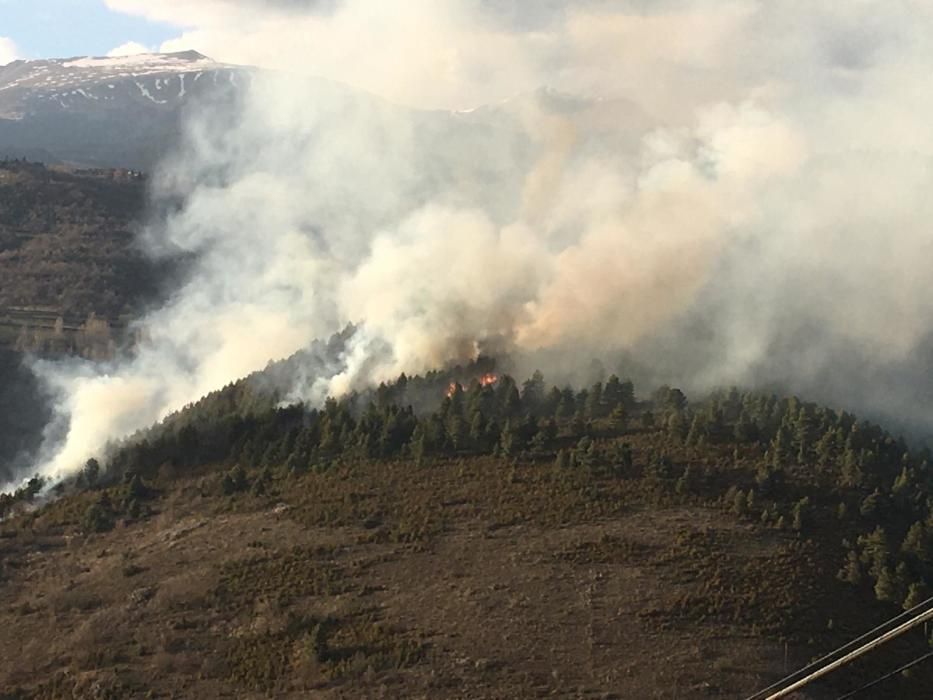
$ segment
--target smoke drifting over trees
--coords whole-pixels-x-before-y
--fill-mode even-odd
[[[324,5],[205,2],[184,40],[236,47],[216,59],[264,62],[273,52],[290,72],[259,75],[234,116],[207,110],[190,122],[183,146],[163,164],[154,195],[158,201],[184,197],[183,208],[145,234],[154,253],[184,251],[199,256],[190,278],[165,306],[140,319],[144,340],[133,355],[105,368],[42,362],[35,368],[61,399],[42,469],[46,475],[72,471],[114,439],[146,426],[204,394],[353,323],[358,327],[335,371],[297,377],[291,398],[317,402],[327,395],[489,352],[610,358],[623,351],[664,381],[701,389],[723,384],[773,384],[846,404],[926,432],[933,422],[931,393],[930,201],[933,99],[928,89],[933,13],[921,2],[811,3],[805,16],[773,3],[542,3],[548,11],[491,9],[494,4],[462,1],[394,4],[351,0]],[[113,0],[110,5],[170,20],[179,3]],[[216,19],[231,8],[254,24]]]

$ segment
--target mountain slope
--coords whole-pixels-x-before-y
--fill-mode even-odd
[[[275,375],[328,353],[322,345],[207,397],[111,455],[103,467],[94,462],[53,503],[33,508],[29,489],[0,500],[0,511],[9,513],[0,542],[0,650],[10,661],[0,682],[23,697],[81,696],[94,686],[124,697],[146,690],[199,697],[361,697],[743,697],[783,675],[784,658],[796,665],[834,648],[926,597],[932,577],[928,453],[912,451],[878,427],[800,400],[730,391],[691,405],[679,390],[662,387],[648,400],[637,400],[632,384],[613,377],[578,392],[547,386],[538,373],[519,388],[509,376],[491,377],[489,362],[409,378],[314,409],[278,406]],[[799,696],[835,697],[925,652],[929,642],[918,629]],[[874,697],[920,697],[932,678],[929,664],[882,687]]]
[[[82,165],[149,169],[178,135],[181,116],[189,105],[200,100],[228,99],[251,79],[252,69],[217,63],[196,52],[112,58],[82,58],[17,61],[0,68],[0,157],[24,157],[51,162],[65,162]]]

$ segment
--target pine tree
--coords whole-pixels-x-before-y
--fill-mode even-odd
[[[625,400],[622,384],[616,375],[611,375],[607,381],[602,393],[606,411],[611,412],[620,406],[624,408]]]
[[[804,465],[811,464],[813,459],[814,454],[813,449],[815,441],[816,427],[816,420],[809,407],[803,406],[800,410],[796,421],[794,433],[794,445],[796,449],[797,462]]]
[[[878,489],[875,489],[872,493],[865,497],[862,502],[860,508],[860,512],[861,516],[867,519],[871,519],[875,518],[879,511],[882,499],[882,495]]]
[[[652,430],[655,425],[655,421],[654,414],[650,411],[644,411],[641,417],[641,421],[642,427],[646,430]]]
[[[817,462],[822,466],[827,467],[835,463],[838,457],[840,446],[842,441],[838,429],[829,429],[818,440],[814,449]]]
[[[927,526],[923,522],[919,521],[913,524],[908,531],[901,546],[901,552],[906,555],[911,557],[920,564],[928,566],[933,564],[933,538]]]
[[[743,409],[735,425],[734,432],[734,437],[737,442],[744,443],[754,442],[758,439],[759,433],[758,426],[751,417],[747,410]]]
[[[543,374],[536,369],[531,378],[530,378],[523,383],[521,395],[521,401],[526,410],[533,413],[539,411],[542,407],[545,401],[545,383]]]
[[[671,412],[666,425],[669,438],[676,444],[682,444],[688,433],[688,428],[682,411],[676,410]]]
[[[97,484],[101,470],[99,462],[95,458],[91,458],[86,461],[82,474],[88,487],[93,489]]]
[[[840,485],[846,488],[858,488],[862,486],[864,479],[864,475],[861,466],[861,461],[855,451],[848,446],[843,453],[842,462],[842,468],[840,474]]]
[[[561,391],[561,397],[554,416],[559,420],[565,420],[573,418],[576,413],[576,402],[575,395],[572,389],[568,387]]]
[[[792,513],[792,529],[797,532],[802,532],[805,528],[807,524],[809,513],[809,506],[810,502],[808,497],[804,497],[795,504]]]
[[[584,436],[578,442],[573,454],[575,464],[579,465],[585,468],[590,468],[594,465],[595,451],[595,444],[591,438]]]
[[[422,466],[426,453],[426,432],[420,424],[415,430],[409,444],[410,453],[417,466]]]
[[[469,438],[472,445],[475,449],[482,451],[486,451],[486,444],[485,435],[486,423],[482,413],[477,410],[472,416],[470,427]]]
[[[878,572],[874,587],[875,596],[879,601],[886,602],[897,602],[899,596],[896,576],[888,566],[883,566]]]
[[[855,551],[851,550],[847,553],[846,561],[836,577],[841,580],[847,582],[853,585],[857,585],[861,582],[862,570],[858,555]]]
[[[890,552],[885,531],[879,524],[870,534],[859,536],[858,543],[861,548],[860,561],[869,567],[869,572],[876,580],[883,569],[887,567],[890,557]]]
[[[930,587],[923,581],[916,581],[909,584],[903,604],[903,609],[908,610],[913,608],[929,599],[931,595]]]
[[[513,427],[512,419],[507,419],[500,436],[499,445],[501,453],[507,457],[516,456],[521,449],[521,441],[519,431]]]
[[[694,474],[689,464],[688,466],[687,464],[682,475],[675,484],[675,492],[682,496],[692,493],[696,486]]]
[[[697,413],[694,417],[684,443],[689,446],[695,446],[701,444],[705,436],[705,421],[701,415]]]
[[[571,465],[571,460],[569,455],[566,450],[562,449],[558,451],[556,459],[556,467],[561,470],[569,469]]]
[[[745,493],[741,489],[737,489],[733,497],[732,511],[735,515],[744,516],[747,512],[747,498]]]
[[[592,419],[602,418],[604,414],[603,397],[603,386],[601,382],[596,382],[591,388],[586,398],[585,407],[585,414],[587,418]]]
[[[783,468],[786,465],[790,464],[793,458],[793,445],[788,430],[782,426],[777,432],[769,447],[769,451],[772,461],[772,466],[777,469]]]
[[[538,432],[531,441],[530,446],[530,452],[537,457],[544,456],[547,452],[547,439],[544,432]]]

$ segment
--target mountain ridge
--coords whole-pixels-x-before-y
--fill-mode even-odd
[[[64,163],[88,167],[119,167],[149,171],[169,145],[177,141],[184,115],[191,104],[207,100],[229,100],[250,80],[257,69],[217,62],[195,51],[165,54],[147,54],[125,57],[77,57],[15,61],[0,68],[0,158],[34,158],[40,153],[49,164]]]

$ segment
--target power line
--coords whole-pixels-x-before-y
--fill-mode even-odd
[[[855,639],[828,653],[804,667],[790,674],[749,696],[746,700],[758,700],[765,697],[768,692],[776,689],[786,683],[794,681],[837,655],[845,652],[878,633],[882,630],[917,612],[933,602],[933,596],[904,612],[884,622]]]
[[[837,700],[847,700],[866,690],[871,688],[933,657],[933,650],[918,658],[879,678],[838,698]]]
[[[805,677],[778,691],[767,696],[765,700],[778,700],[818,679],[883,644],[917,626],[933,618],[933,607],[893,629],[868,642],[857,649],[811,673]]]

